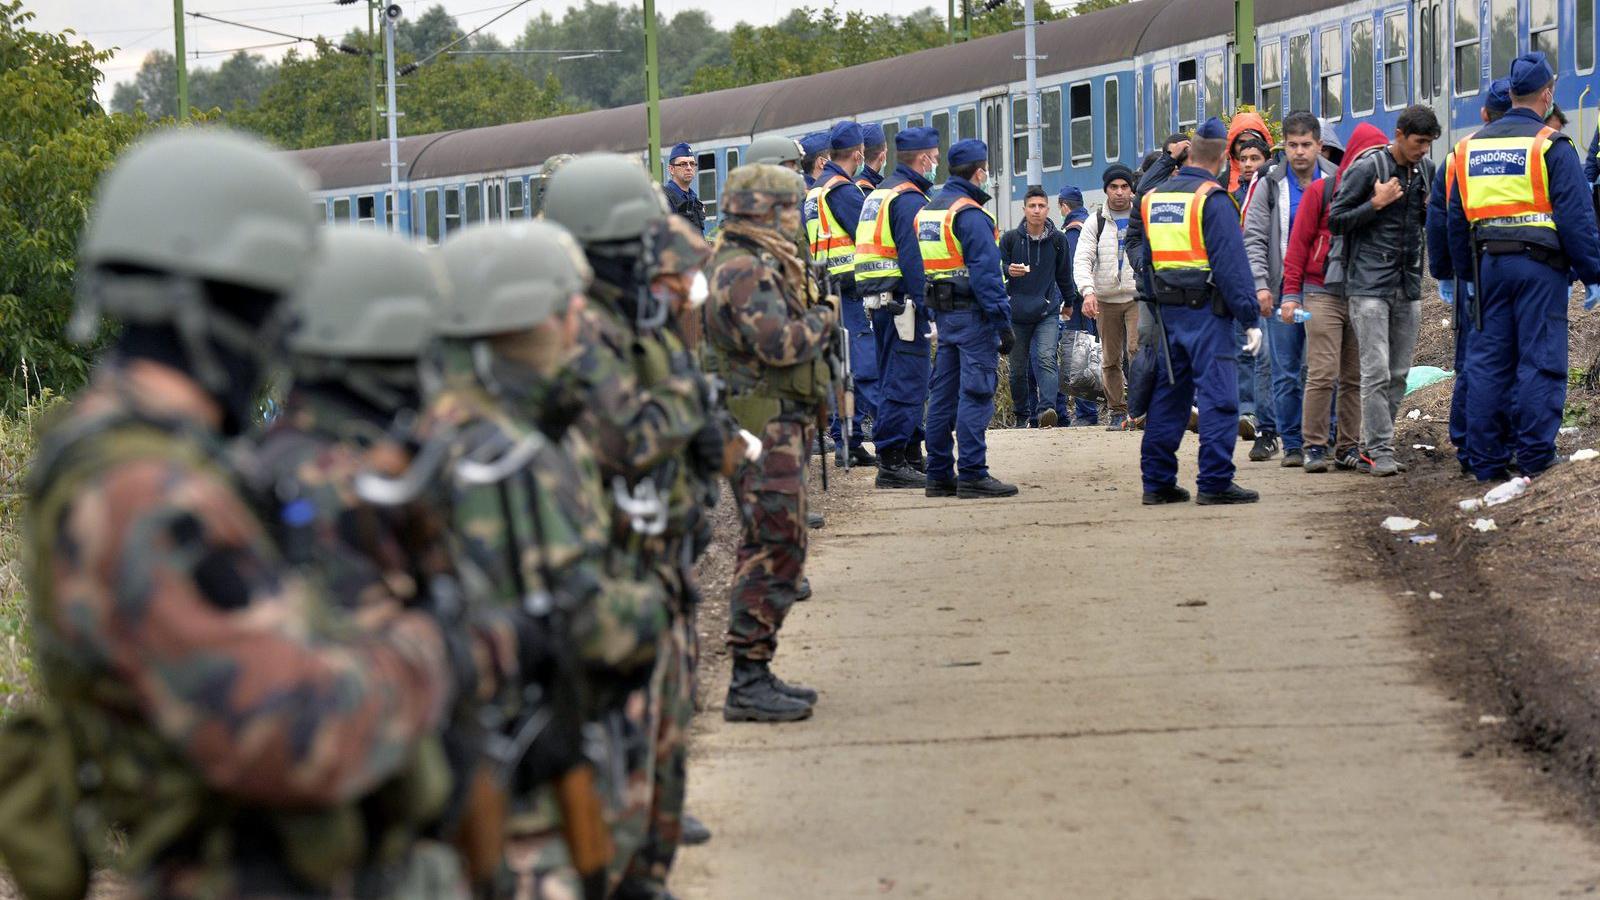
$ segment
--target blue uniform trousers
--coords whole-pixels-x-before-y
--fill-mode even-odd
[[[1466,437],[1472,471],[1482,481],[1501,479],[1513,455],[1524,474],[1537,474],[1552,465],[1565,402],[1568,371],[1568,274],[1523,255],[1485,255],[1480,260],[1477,302],[1482,305],[1483,329],[1469,337],[1464,366],[1470,388],[1466,398]],[[1511,400],[1514,411],[1506,415],[1504,409]]]
[[[1141,446],[1141,465],[1144,491],[1149,492],[1177,484],[1177,453],[1187,426],[1191,406],[1198,406],[1200,442],[1198,488],[1202,493],[1219,493],[1229,488],[1235,472],[1233,456],[1238,433],[1238,349],[1234,344],[1234,322],[1216,315],[1208,308],[1196,309],[1164,305],[1159,311],[1165,321],[1175,384],[1169,384],[1164,362],[1159,365]]]
[[[863,418],[872,415],[876,427],[878,388],[878,358],[868,318],[861,298],[844,298],[841,304],[843,323],[850,336],[851,369],[855,384],[855,413],[851,421],[851,447],[860,446],[863,440]],[[841,426],[836,414],[830,422],[830,433],[836,443],[841,442]]]
[[[1474,325],[1471,320],[1469,310],[1461,309],[1458,314],[1461,318],[1456,324],[1454,351],[1454,366],[1455,374],[1452,391],[1449,425],[1449,433],[1452,443],[1457,449],[1458,460],[1470,469],[1471,463],[1467,425],[1467,409],[1469,385],[1470,381],[1465,370]],[[1458,286],[1456,291],[1458,304],[1466,302],[1464,289]]]
[[[925,308],[917,307],[914,311],[914,336],[911,342],[900,340],[894,324],[894,315],[887,309],[873,310],[872,317],[879,377],[877,383],[879,394],[873,433],[875,448],[880,451],[918,445],[922,442],[922,417],[928,390],[930,368],[929,321]]]
[[[998,338],[996,330],[977,309],[938,312],[939,340],[930,383],[925,439],[928,481],[955,481],[956,443],[960,449],[959,478],[964,481],[978,481],[987,476],[985,431],[993,415],[998,365]]]

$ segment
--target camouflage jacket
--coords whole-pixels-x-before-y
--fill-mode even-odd
[[[724,359],[729,370],[730,389],[738,391],[761,379],[765,370],[788,368],[817,360],[824,353],[835,323],[834,309],[822,304],[806,306],[802,292],[805,284],[787,284],[779,260],[729,231],[719,243],[709,275],[710,295],[705,308],[706,338]]]

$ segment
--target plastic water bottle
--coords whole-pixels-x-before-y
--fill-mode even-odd
[[[1312,317],[1312,313],[1304,308],[1298,308],[1293,313],[1293,320],[1295,324],[1302,324],[1309,321]]]

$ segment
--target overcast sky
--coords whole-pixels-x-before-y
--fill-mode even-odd
[[[148,51],[174,48],[172,0],[27,0],[25,6],[38,14],[35,25],[49,31],[71,28],[100,48],[119,47],[116,58],[105,67],[108,85],[131,79]],[[366,27],[365,3],[337,7],[333,0],[184,0],[186,12],[199,12],[301,36],[340,36],[353,27]],[[187,17],[186,41],[190,67],[214,67],[227,57],[224,51],[284,40],[274,36]],[[657,0],[657,13],[669,19],[683,9],[705,8],[719,27],[726,28],[741,20],[755,24],[770,24],[799,4],[782,0]],[[398,0],[408,14],[416,14],[439,2],[469,31],[516,4],[510,0]],[[522,33],[529,19],[546,10],[558,19],[567,7],[581,4],[581,0],[532,0],[486,29],[509,42]],[[840,8],[903,14],[930,5],[930,0],[851,0]],[[252,50],[270,58],[278,58],[288,47]],[[813,0],[812,6],[825,6],[825,0]]]

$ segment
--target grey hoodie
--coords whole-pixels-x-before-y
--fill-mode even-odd
[[[1244,205],[1243,232],[1244,243],[1257,290],[1271,290],[1276,302],[1282,287],[1283,263],[1290,231],[1290,204],[1288,179],[1294,176],[1285,161],[1274,164],[1254,180]],[[1337,173],[1337,166],[1318,156],[1318,177],[1331,177]]]

